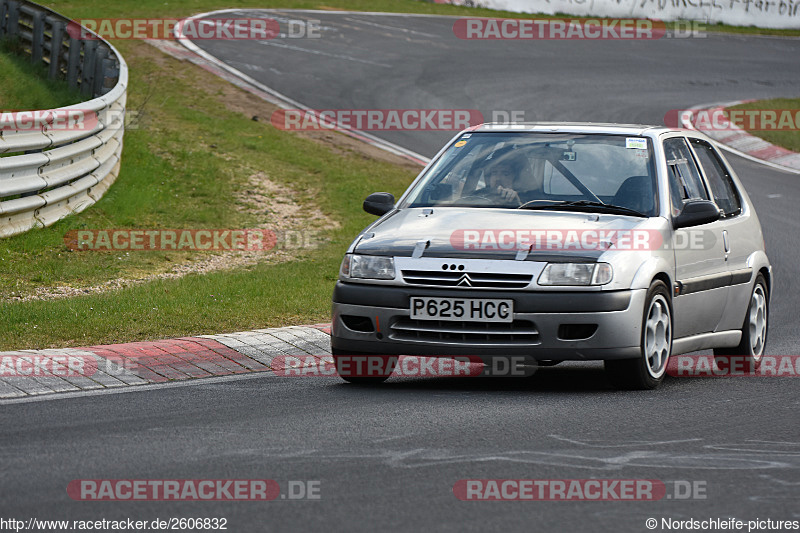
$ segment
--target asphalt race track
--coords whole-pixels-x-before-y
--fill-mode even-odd
[[[267,376],[145,391],[5,405],[0,411],[0,507],[5,517],[60,519],[226,517],[229,531],[521,530],[528,531],[647,531],[646,518],[800,520],[800,395],[794,378],[669,379],[655,392],[616,392],[607,384],[600,363],[573,363],[543,370],[526,379],[394,379],[374,390],[347,385],[335,378],[286,378]],[[571,120],[661,124],[667,110],[740,99],[796,96],[800,81],[800,40],[736,36],[638,41],[507,41],[475,42],[456,39],[449,18],[286,13],[286,17],[321,19],[321,39],[197,42],[202,48],[261,83],[316,109],[479,109],[488,120],[494,110],[524,110],[526,120]],[[728,156],[757,206],[775,276],[768,351],[773,354],[799,354],[800,264],[799,175],[773,170],[741,158]],[[256,502],[75,502],[65,492],[72,479],[276,479],[285,494],[290,480],[320,481],[320,500]],[[462,502],[453,495],[453,485],[461,479],[657,479],[666,482],[668,498],[653,502]],[[430,158],[452,132],[389,132],[378,135]],[[687,482],[702,488],[686,499],[678,489]],[[231,16],[272,16],[259,12],[239,12]]]

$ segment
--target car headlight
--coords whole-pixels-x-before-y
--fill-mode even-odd
[[[344,277],[368,279],[394,279],[395,275],[394,260],[392,257],[359,255],[346,254],[342,263],[340,272]]]
[[[548,263],[541,274],[538,280],[539,285],[572,286],[604,285],[610,282],[613,277],[613,270],[610,264],[606,263]]]

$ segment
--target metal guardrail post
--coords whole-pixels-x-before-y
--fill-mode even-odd
[[[8,1],[8,8],[7,34],[12,37],[16,37],[18,33],[19,13],[19,3],[15,1]]]
[[[37,64],[41,62],[43,57],[44,40],[45,14],[41,12],[33,14],[32,42],[31,45],[31,59],[32,63]]]
[[[78,81],[80,72],[81,52],[83,41],[70,36],[69,43],[67,69],[67,82],[69,87],[74,88],[78,87]]]
[[[100,94],[105,83],[105,79],[104,75],[105,69],[105,61],[108,56],[108,50],[101,46],[100,45],[95,55],[95,60],[93,77],[92,94]]]
[[[0,0],[0,39],[4,38],[6,29],[8,10],[7,0]]]
[[[110,78],[115,78],[117,74],[117,70],[115,67],[114,61],[109,57],[103,59],[102,66],[102,74],[101,74],[103,81],[99,89],[99,94],[101,95],[105,94],[111,90],[109,87],[106,87],[106,80]]]
[[[60,66],[62,55],[63,36],[65,30],[65,26],[64,22],[48,17],[48,22],[52,29],[49,53],[49,69],[48,76],[51,80],[59,78],[60,73]]]
[[[83,62],[81,72],[81,94],[85,96],[91,96],[93,93],[95,72],[94,68],[96,62],[98,46],[98,41],[93,40],[84,42],[84,51]]]

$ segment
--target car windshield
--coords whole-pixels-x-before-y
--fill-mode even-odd
[[[556,209],[594,211],[613,210],[612,206],[624,207],[618,213],[654,216],[656,203],[652,144],[648,138],[622,135],[591,134],[481,132],[462,135],[438,160],[408,194],[402,207],[433,207],[438,206],[523,209]]]

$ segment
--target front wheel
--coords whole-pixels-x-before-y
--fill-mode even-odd
[[[336,367],[337,372],[341,378],[349,383],[366,386],[373,386],[382,383],[388,379],[394,370],[398,360],[397,356],[378,355],[359,353],[351,351],[344,351],[333,349],[332,354]]]
[[[672,319],[669,292],[666,285],[661,281],[654,281],[648,291],[642,319],[642,332],[640,344],[641,355],[635,359],[605,360],[604,367],[611,382],[617,389],[643,390],[656,388],[664,378],[672,346]]]
[[[741,343],[735,348],[720,348],[714,349],[715,362],[720,369],[725,370],[729,368],[731,363],[731,357],[744,358],[744,363],[753,368],[758,368],[764,355],[767,340],[768,322],[769,292],[763,274],[758,274],[751,296],[742,330]]]

